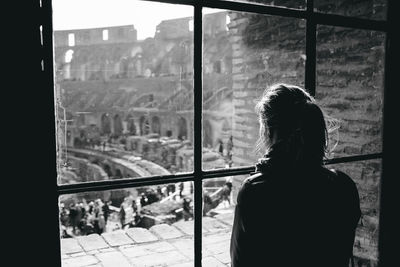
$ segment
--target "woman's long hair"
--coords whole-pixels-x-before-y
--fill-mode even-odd
[[[256,105],[256,111],[259,117],[260,127],[260,135],[259,144],[264,145],[267,150],[267,154],[272,150],[278,151],[279,154],[284,156],[285,160],[295,162],[305,162],[322,164],[324,158],[326,154],[328,145],[328,133],[323,112],[315,102],[314,98],[302,88],[295,86],[281,83],[273,85],[266,89],[263,95]],[[279,140],[271,146],[271,132],[278,131]]]

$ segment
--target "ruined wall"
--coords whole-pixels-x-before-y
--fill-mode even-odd
[[[54,32],[54,43],[56,47],[66,46],[70,46],[70,42],[69,37],[73,33],[74,45],[71,46],[80,45],[89,45],[111,43],[129,43],[137,41],[137,31],[133,25],[124,25],[126,26],[108,27],[85,29],[63,30]],[[103,39],[103,32],[104,30],[108,31],[108,36],[107,40]]]
[[[331,133],[331,147],[336,146],[330,157],[346,156],[367,153],[381,152],[383,54],[384,37],[382,33],[334,27],[319,26],[317,34],[317,78],[316,99],[328,115],[339,120],[340,129]],[[233,53],[233,90],[235,115],[233,119],[234,155],[233,160],[236,165],[252,165],[260,155],[255,156],[254,150],[257,139],[258,123],[254,111],[254,100],[260,97],[265,87],[276,82],[284,82],[304,86],[305,40],[305,22],[298,19],[289,19],[232,12],[229,26]],[[377,242],[379,207],[379,183],[381,167],[380,159],[342,164],[329,167],[341,169],[355,180],[360,194],[362,217],[358,226],[354,250],[357,261],[363,262],[364,266],[375,266],[377,262]],[[380,1],[324,1],[316,1],[319,11],[371,18],[382,18],[384,10]]]

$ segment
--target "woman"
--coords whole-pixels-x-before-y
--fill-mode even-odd
[[[359,196],[355,183],[343,172],[324,169],[323,162],[327,145],[327,131],[323,113],[314,100],[305,90],[295,86],[283,84],[277,84],[267,89],[256,107],[260,124],[260,142],[266,146],[266,153],[256,165],[256,173],[245,180],[238,194],[231,240],[231,261],[233,267],[242,266],[322,266],[349,266],[355,234],[355,230],[360,216]]]

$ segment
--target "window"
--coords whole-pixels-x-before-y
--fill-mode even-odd
[[[144,15],[150,12],[170,15],[149,23],[142,17],[135,22],[117,21],[121,27],[133,23],[138,35],[138,40],[109,44],[76,45],[72,34],[57,32],[57,17],[53,17],[55,38],[68,38],[68,45],[55,45],[53,63],[60,67],[73,45],[73,59],[68,66],[68,79],[55,79],[57,106],[56,118],[58,161],[58,187],[60,214],[61,244],[62,261],[71,264],[85,257],[89,264],[105,263],[111,259],[125,263],[139,262],[158,265],[157,258],[151,255],[156,243],[158,254],[169,264],[188,263],[197,266],[229,263],[228,239],[233,216],[232,210],[240,183],[254,170],[253,164],[258,156],[253,148],[257,138],[258,127],[253,106],[266,84],[282,81],[297,84],[309,90],[338,125],[331,134],[332,153],[326,164],[342,169],[356,181],[359,190],[363,214],[357,234],[354,250],[355,260],[374,266],[378,263],[379,199],[379,185],[381,174],[384,77],[385,40],[387,31],[386,14],[386,1],[359,1],[354,6],[348,0],[336,5],[329,1],[183,1],[172,0],[160,2],[148,1],[126,1],[117,5],[112,1],[99,2],[96,9],[86,9],[85,2],[73,7],[77,13],[103,18],[102,10],[116,14],[116,19],[137,10]],[[99,232],[99,219],[94,219],[96,230],[71,219],[67,214],[76,213],[81,204],[89,210],[98,210],[111,199],[108,227]],[[94,32],[113,25],[88,25],[82,20],[82,28]],[[137,71],[138,64],[147,72],[145,76]],[[99,234],[87,236],[83,233],[97,230]],[[78,77],[91,76],[90,81],[82,81]],[[140,59],[131,51],[141,51]],[[70,115],[67,121],[64,108]],[[69,240],[66,235],[77,235]],[[148,230],[138,230],[138,225]]]
[[[102,31],[102,37],[103,41],[107,41],[108,39],[108,30],[106,29]]]
[[[68,33],[68,45],[70,46],[74,46],[75,44],[75,35],[74,33],[70,33],[69,35]]]

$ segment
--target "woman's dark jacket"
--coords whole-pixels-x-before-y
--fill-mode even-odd
[[[303,167],[292,167],[277,164],[251,176],[245,180],[238,194],[230,248],[232,267],[243,266],[270,266],[274,267],[285,266],[307,266],[331,267],[349,266],[349,259],[352,254],[355,232],[361,213],[360,209],[358,192],[355,184],[349,176],[339,171],[334,172],[319,165],[303,165]]]

